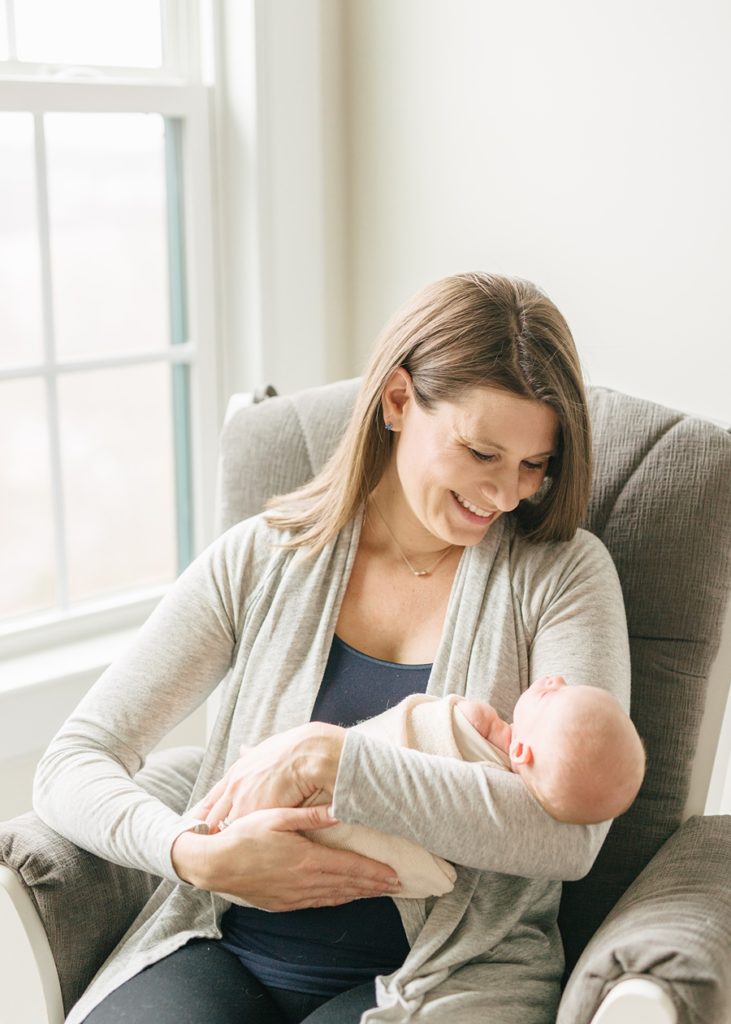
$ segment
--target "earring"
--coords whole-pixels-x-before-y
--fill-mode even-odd
[[[393,430],[393,426],[392,422],[389,421],[385,423],[385,428],[388,432],[392,432]]]

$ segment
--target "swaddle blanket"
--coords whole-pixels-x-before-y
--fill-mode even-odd
[[[460,697],[453,694],[440,698],[423,694],[412,694],[394,707],[353,727],[357,731],[398,746],[408,747],[425,753],[472,761],[486,762],[501,769],[510,770],[507,755],[482,737],[459,710]],[[443,895],[452,890],[457,875],[452,864],[407,839],[357,824],[340,823],[329,829],[306,832],[307,836],[315,841],[333,848],[351,850],[387,864],[393,868],[401,883],[400,896],[404,898],[423,898]],[[316,804],[327,802],[328,796],[316,795],[307,802]]]

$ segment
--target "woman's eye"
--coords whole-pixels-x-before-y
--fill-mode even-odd
[[[524,465],[530,470],[541,470],[545,468],[547,464],[542,462],[538,463],[526,461],[525,460]]]
[[[493,459],[495,455],[483,453],[471,448],[469,450],[474,457],[480,461],[489,461]]]

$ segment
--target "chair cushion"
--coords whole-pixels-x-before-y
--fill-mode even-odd
[[[270,398],[263,402],[239,407],[224,425],[219,446],[217,525],[220,533],[243,519],[260,512],[270,497],[291,491],[311,479],[332,453],[341,437],[351,411],[359,383],[358,378],[303,391],[293,395]]]
[[[583,953],[565,991],[558,1016],[558,1024],[582,1024],[591,1020],[601,1001],[618,982],[626,978],[648,977],[665,989],[678,1011],[678,1024],[696,1024],[726,1020],[731,1001],[731,815],[712,817],[693,817],[686,822],[653,859],[615,907]]]
[[[124,934],[138,912],[157,887],[160,880],[141,871],[121,867],[81,849],[45,825],[33,811],[0,825],[0,861],[18,873],[29,892],[45,929],[57,969],[66,1013],[78,999],[98,969]],[[179,747],[151,755],[135,779],[141,786],[181,814],[185,808],[200,765],[202,750],[196,747]]]

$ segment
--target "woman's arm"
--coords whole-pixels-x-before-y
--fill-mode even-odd
[[[146,870],[173,880],[176,876],[169,856],[173,841],[186,822],[136,785],[132,779],[156,744],[206,698],[228,671],[235,643],[234,624],[239,614],[237,589],[231,582],[232,573],[244,570],[245,548],[234,535],[223,538],[200,556],[175,583],[127,650],[98,680],[50,744],[37,769],[34,790],[34,808],[48,825],[80,846],[117,863]]]
[[[587,826],[558,823],[543,810],[517,775],[486,765],[457,761],[392,746],[349,731],[343,749],[333,800],[333,811],[340,820],[370,826],[405,837],[454,863],[479,869],[537,878],[570,880],[583,877],[590,869],[611,823]],[[389,780],[399,780],[395,787]]]
[[[213,545],[181,576],[125,654],[98,681],[54,739],[38,767],[33,804],[45,822],[76,844],[116,863],[145,870],[175,882],[186,881],[212,891],[228,893],[269,909],[288,909],[345,902],[357,898],[398,893],[390,867],[348,851],[334,851],[296,834],[298,828],[328,827],[326,808],[266,812],[215,837],[188,833],[189,822],[136,785],[133,778],[156,743],[205,699],[229,669],[242,616],[243,579],[257,578],[262,568],[251,564],[244,523]]]
[[[480,869],[536,877],[570,879],[582,877],[590,869],[609,825],[576,826],[557,823],[542,810],[517,775],[487,766],[413,751],[359,733],[318,722],[282,733],[244,752],[199,810],[212,829],[226,816],[238,823],[255,808],[280,806],[318,790],[334,794],[333,813],[352,824],[362,824],[404,837],[453,862]],[[411,832],[404,825],[410,818],[409,807],[415,803],[428,806],[428,813],[417,816]],[[523,840],[513,848],[494,838],[521,832]],[[204,852],[204,840],[196,836],[185,840],[193,851]],[[382,780],[398,777],[399,783],[395,793]],[[249,784],[257,776],[266,781],[262,786]],[[437,839],[438,822],[448,823]],[[460,793],[458,801],[451,794]]]

